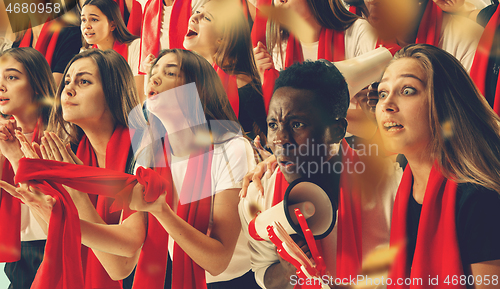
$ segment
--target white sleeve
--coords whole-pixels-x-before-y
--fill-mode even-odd
[[[242,199],[239,204],[238,209],[242,225],[242,229],[249,242],[251,257],[251,265],[252,269],[255,273],[255,279],[259,286],[266,288],[264,285],[264,277],[267,270],[271,265],[279,262],[278,256],[274,244],[270,241],[258,241],[254,239],[249,235],[248,228],[251,216],[246,211],[247,204],[251,203],[257,206],[259,210],[264,211],[271,207],[274,191],[274,186],[277,169],[270,179],[262,178],[262,184],[264,188],[264,197],[262,197],[252,182],[249,187],[246,198]]]
[[[215,187],[215,192],[219,192],[227,189],[236,188],[241,188],[241,182],[246,173],[255,166],[255,161],[253,155],[253,151],[249,142],[241,136],[239,136],[214,149],[213,161],[217,161],[212,166],[216,170],[214,175]]]
[[[138,76],[139,74],[138,69],[139,65],[140,51],[140,38],[138,38],[131,42],[128,47],[128,60],[127,60],[130,67],[134,76]]]
[[[484,29],[477,23],[467,18],[460,16],[445,14],[443,18],[443,24],[442,33],[439,45],[439,47],[456,57],[468,72],[470,71],[478,44],[481,36]]]
[[[377,44],[378,38],[374,29],[365,19],[357,19],[345,32],[345,59],[348,59],[356,57],[375,49]]]

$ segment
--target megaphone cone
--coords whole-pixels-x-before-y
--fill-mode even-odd
[[[349,92],[351,98],[362,89],[373,82],[379,80],[385,68],[392,59],[393,57],[389,49],[382,47],[376,49],[354,58],[333,63],[343,75],[348,86]],[[326,60],[320,59],[326,63],[332,63]]]
[[[269,240],[267,231],[267,227],[275,221],[280,222],[288,234],[298,234],[303,235],[294,213],[294,208],[299,208],[306,218],[308,225],[316,240],[327,236],[333,228],[336,220],[336,202],[331,200],[327,194],[321,187],[307,179],[298,179],[290,184],[285,194],[283,201],[256,216],[250,221],[248,229],[251,236],[257,240]],[[246,200],[245,207],[245,211],[256,213],[252,208],[251,201]]]

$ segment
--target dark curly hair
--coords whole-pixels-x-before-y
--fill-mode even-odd
[[[350,101],[347,83],[339,70],[331,63],[323,60],[322,60],[312,62],[307,60],[301,64],[297,63],[291,66],[285,70],[280,72],[280,75],[275,84],[275,91],[281,87],[289,87],[297,89],[302,89],[312,91],[323,108],[327,110],[326,113],[334,118],[345,118]]]

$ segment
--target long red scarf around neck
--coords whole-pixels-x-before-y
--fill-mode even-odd
[[[47,242],[46,260],[53,260],[41,266],[42,270],[34,289],[49,288],[64,289],[75,288],[79,289],[77,281],[73,285],[70,281],[60,284],[61,280],[69,280],[68,275],[80,273],[74,280],[84,280],[82,270],[78,271],[78,264],[80,264],[80,231],[76,230],[69,234],[64,233],[68,227],[73,228],[79,226],[78,215],[72,214],[77,211],[70,198],[65,202],[69,196],[60,183],[87,193],[98,193],[108,197],[118,197],[113,205],[111,200],[104,207],[108,212],[110,208],[123,209],[130,193],[137,181],[146,186],[146,201],[153,202],[165,191],[173,191],[169,165],[155,168],[156,173],[149,169],[138,168],[137,177],[118,171],[51,161],[23,159],[16,177],[17,182],[32,180],[49,181],[48,185],[43,187],[44,191],[56,197],[61,208],[55,208],[51,216],[49,236]],[[188,167],[181,191],[177,214],[191,225],[203,233],[207,233],[211,207],[211,164],[213,150],[202,152],[188,161]],[[148,232],[139,260],[134,280],[134,288],[142,288],[163,289],[164,285],[167,260],[168,235],[159,222],[149,215]],[[206,288],[205,271],[199,266],[175,243],[173,261],[173,281],[172,288],[193,289]],[[166,202],[172,206],[172,194],[167,194]],[[111,284],[103,284],[102,288],[113,288]],[[127,141],[118,136],[115,140]],[[115,159],[120,163],[116,166],[124,165],[120,160]],[[61,245],[64,251],[60,256]],[[74,243],[78,244],[75,250]],[[165,161],[168,156],[164,154]],[[164,147],[169,147],[168,142]],[[119,135],[124,137],[125,133]]]
[[[441,35],[442,26],[443,18],[443,12],[432,0],[428,0],[427,6],[420,22],[416,40],[416,43],[421,44],[429,44],[438,47],[439,42]]]
[[[272,0],[257,0],[256,5],[256,14],[254,22],[251,33],[252,43],[253,47],[257,46],[259,42],[266,44],[266,35],[267,17],[260,11],[260,7],[265,6],[272,6]],[[262,90],[266,113],[267,114],[269,108],[269,104],[273,94],[275,81],[279,76],[279,72],[275,69],[267,69],[264,73],[264,79],[262,85]]]
[[[362,263],[362,238],[361,215],[361,203],[359,191],[354,182],[352,177],[345,171],[341,173],[339,188],[339,201],[337,225],[337,243],[336,278],[349,278],[358,274]],[[278,170],[275,185],[275,189],[272,202],[273,206],[284,200],[284,195],[289,184],[285,179],[281,171]],[[346,141],[342,139],[341,149],[339,152],[342,156],[343,167],[345,168],[348,163],[354,164],[359,160],[356,152],[350,148]],[[316,243],[322,256],[321,248],[328,248],[332,245],[318,240]],[[296,285],[295,288],[321,288],[317,286]],[[342,153],[342,149],[347,151]],[[316,284],[312,282],[309,284]]]
[[[83,283],[90,283],[84,277],[84,270],[82,265],[80,221],[77,210],[69,194],[61,184],[65,184],[73,188],[90,194],[96,192],[107,197],[120,196],[117,208],[122,208],[136,183],[139,182],[145,186],[146,190],[145,200],[153,201],[171,185],[171,180],[166,180],[151,170],[139,168],[136,176],[113,170],[38,159],[28,159],[22,158],[19,163],[19,168],[15,178],[16,182],[28,182],[42,190],[45,194],[53,196],[57,200],[51,215],[44,259],[38,271],[31,289],[83,289],[88,287]],[[96,287],[98,288],[115,288],[111,283],[108,287]]]
[[[117,52],[128,62],[128,44],[126,43],[120,43],[120,42],[115,40],[115,41],[113,44],[113,45],[112,49]],[[92,47],[93,48],[99,49],[99,47],[98,46],[94,44]]]
[[[500,76],[496,86],[494,97],[486,96],[486,77],[490,55],[494,48],[493,43],[498,25],[500,24],[500,10],[498,7],[488,23],[482,35],[475,54],[473,63],[471,68],[470,75],[480,92],[482,94],[489,99],[494,99],[493,108],[496,113],[500,116]]]
[[[47,20],[43,26],[36,44],[35,49],[40,52],[44,56],[48,63],[51,68],[52,66],[52,61],[57,42],[61,29],[60,24],[56,23],[56,20]],[[32,47],[32,29],[28,28],[26,32],[19,45],[19,47]]]
[[[145,5],[142,25],[141,48],[139,66],[139,71],[142,75],[148,73],[142,69],[141,63],[148,55],[152,54],[156,57],[158,56],[160,49],[160,41],[163,6],[163,0],[149,0]],[[184,38],[188,30],[189,19],[192,14],[191,0],[175,0],[173,4],[172,9],[168,34],[170,49],[179,48],[184,49],[183,44]]]
[[[213,63],[213,66],[222,82],[228,98],[232,108],[237,118],[239,115],[239,96],[237,82],[237,77],[234,75],[230,75],[227,73],[215,63]]]
[[[129,129],[121,125],[117,125],[107,145],[106,152],[106,168],[121,172],[125,172],[131,145]],[[82,245],[82,257],[86,288],[121,288],[120,283],[112,280],[90,248]],[[97,212],[107,224],[118,224],[121,212],[110,213],[110,209],[113,199],[95,195],[89,195],[89,197],[96,208]],[[84,135],[79,144],[76,155],[85,165],[95,167],[99,166],[94,150],[88,138]]]
[[[141,35],[142,17],[142,8],[141,4],[137,1],[133,0],[132,9],[129,16],[127,26],[127,30],[134,35],[139,36]],[[114,0],[118,5],[119,6],[121,15],[124,20],[125,18],[125,9],[128,9],[126,5],[125,0]]]
[[[0,262],[15,262],[20,259],[21,249],[21,203],[18,199],[13,197],[2,189],[0,197]],[[10,184],[14,184],[14,172],[12,166],[6,158],[2,168],[2,180],[7,182]],[[39,120],[33,133],[32,142],[40,143],[40,140],[43,132],[42,121]]]
[[[341,61],[345,59],[345,46],[344,31],[337,31],[332,29],[322,28],[319,41],[318,48],[318,59],[325,59],[332,62]],[[285,64],[285,68],[289,67],[296,62],[303,62],[304,58],[300,42],[294,36],[290,34],[288,40],[286,49]]]
[[[391,288],[433,288],[436,287],[428,284],[429,277],[439,276],[440,288],[467,288],[459,284],[447,286],[441,282],[448,276],[462,276],[464,273],[461,260],[456,231],[456,196],[457,184],[443,176],[435,164],[432,168],[427,184],[418,229],[417,240],[412,264],[408,264],[407,249],[401,249],[392,268],[390,275],[393,281],[397,278],[422,278],[424,286],[387,286]],[[391,227],[391,246],[404,244],[407,237],[407,223],[409,199],[412,193],[413,177],[410,166],[406,166],[397,194],[394,206]]]
[[[213,149],[206,151],[200,151],[189,158],[186,172],[180,192],[180,196],[177,211],[177,215],[201,232],[206,233],[208,228],[211,206],[211,168]],[[168,234],[157,220],[149,215],[148,236],[143,247],[134,279],[134,289],[148,288],[153,289],[163,289],[168,255]],[[172,284],[172,289],[206,289],[205,270],[196,264],[175,242],[173,251]],[[164,147],[164,161],[170,160],[170,146],[166,136]],[[160,166],[154,169],[162,175],[171,173],[170,171]],[[157,257],[152,263],[146,256],[151,254]],[[169,199],[169,204],[172,208],[173,200]]]

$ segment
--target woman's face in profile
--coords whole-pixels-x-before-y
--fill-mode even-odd
[[[427,76],[426,72],[418,60],[411,58],[402,58],[390,64],[386,70],[378,87],[379,97],[379,101],[376,107],[376,114],[377,122],[386,148],[389,152],[408,154],[422,153],[426,152],[432,139],[429,118],[429,98],[427,86]]]

